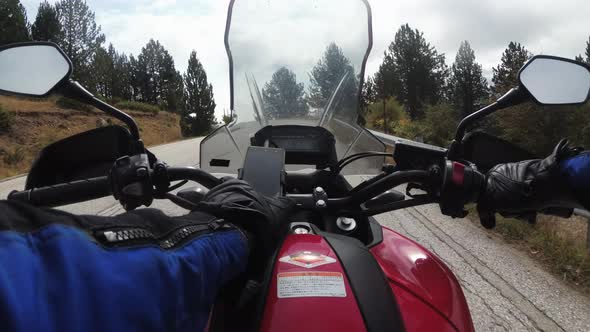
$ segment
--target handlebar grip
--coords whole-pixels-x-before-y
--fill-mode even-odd
[[[65,183],[22,191],[13,191],[8,196],[8,200],[15,201],[25,202],[35,206],[52,207],[66,205],[91,200],[111,195],[111,189],[108,177],[104,176]]]

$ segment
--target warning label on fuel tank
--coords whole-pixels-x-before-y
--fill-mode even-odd
[[[338,272],[287,272],[278,274],[278,298],[322,297],[346,297],[346,293],[343,275]]]

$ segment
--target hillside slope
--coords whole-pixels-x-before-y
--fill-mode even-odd
[[[60,107],[56,103],[60,97],[54,96],[44,99],[18,98],[14,97],[0,96],[0,109],[9,113],[11,120],[11,128],[8,132],[0,133],[0,178],[26,173],[37,153],[45,146],[60,139],[107,124],[121,124],[120,122],[95,109],[84,111]],[[179,115],[161,111],[157,114],[125,110],[137,121],[142,138],[147,146],[155,145],[179,140],[182,138],[179,125]]]

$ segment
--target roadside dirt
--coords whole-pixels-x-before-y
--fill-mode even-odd
[[[7,133],[0,133],[0,179],[27,172],[28,168],[38,152],[45,146],[58,140],[78,133],[109,124],[121,124],[120,122],[97,110],[89,111],[82,111],[60,108],[55,103],[58,97],[54,96],[46,99],[31,99],[0,96],[0,107],[12,115],[12,129]],[[179,125],[179,115],[161,111],[157,114],[128,111],[139,125],[142,138],[147,146],[161,144],[176,141],[182,138]]]

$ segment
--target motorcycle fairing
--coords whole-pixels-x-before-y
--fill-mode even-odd
[[[381,243],[371,248],[372,253],[389,281],[402,310],[404,321],[409,330],[408,321],[425,320],[422,312],[424,305],[430,308],[431,313],[436,313],[459,331],[474,331],[473,325],[467,304],[461,286],[451,271],[441,260],[417,243],[384,226],[383,229],[383,239]],[[430,330],[443,330],[437,326],[430,323]],[[407,300],[401,300],[400,295],[407,299],[414,298],[409,304]]]

